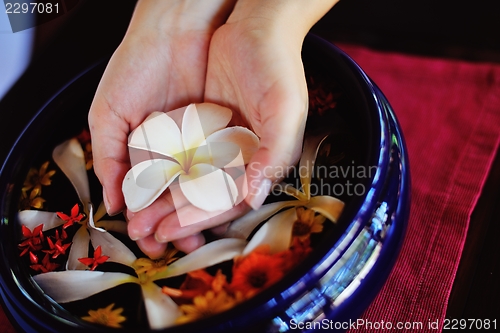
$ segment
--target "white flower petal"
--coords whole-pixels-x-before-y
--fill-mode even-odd
[[[213,133],[221,129],[225,128],[228,124],[232,117],[232,111],[228,108],[216,104],[210,103],[201,103],[196,105],[196,107],[205,138],[207,138]]]
[[[73,238],[73,242],[71,246],[66,265],[68,270],[84,270],[89,268],[77,260],[80,258],[87,258],[89,253],[89,242],[90,238],[85,226],[81,226],[75,234]]]
[[[152,164],[137,174],[136,171],[138,169],[132,168],[134,171],[134,176],[136,176],[136,182],[138,186],[148,189],[155,189],[157,190],[163,188],[165,184],[169,184],[176,179],[182,169],[178,163],[169,160],[161,159],[146,161]],[[145,162],[140,165],[147,164]]]
[[[321,143],[325,140],[327,136],[311,136],[305,138],[303,150],[299,164],[299,170],[306,170],[306,172],[300,172],[300,178],[303,190],[308,200],[310,197],[310,191],[311,179],[313,172],[317,154],[319,150]]]
[[[207,137],[206,142],[211,144],[218,143],[232,143],[237,145],[241,151],[242,156],[245,164],[247,164],[251,158],[259,148],[259,139],[253,132],[246,128],[238,126],[235,126],[222,129],[214,133]],[[227,163],[223,165],[226,166]],[[216,156],[216,154],[212,153]]]
[[[338,219],[343,210],[344,206],[344,202],[334,197],[330,196],[316,196],[312,197],[306,207],[315,211],[319,213],[327,218],[333,222],[337,222]]]
[[[303,204],[300,201],[295,200],[289,201],[276,202],[268,204],[262,206],[257,210],[252,210],[246,214],[230,223],[228,228],[223,237],[234,238],[239,238],[246,239],[258,225],[280,210],[287,207],[293,207],[298,206]]]
[[[191,161],[196,150],[196,148],[204,143],[206,138],[195,104],[191,104],[187,106],[184,114],[182,124],[182,137],[183,143],[187,158],[184,165],[185,167],[191,165]]]
[[[247,243],[245,240],[239,239],[225,238],[227,239],[220,239],[209,243],[203,246],[172,263],[165,271],[157,275],[156,279],[160,279],[173,276],[177,276],[188,272],[207,267],[229,260],[241,254]]]
[[[136,179],[135,174],[138,175],[153,163],[150,161],[145,161],[135,166],[130,170],[129,170],[124,179],[122,186],[122,190],[127,208],[133,212],[136,212],[148,206],[152,203],[159,197],[175,178],[176,177],[172,177],[170,182],[166,182],[158,181],[158,188],[145,188],[138,185]]]
[[[95,250],[100,245],[102,250],[102,255],[109,256],[108,262],[114,262],[123,264],[129,266],[131,266],[137,258],[136,257],[131,250],[120,241],[108,232],[95,229],[90,229],[90,237],[92,244]]]
[[[243,171],[245,164],[242,153],[239,147],[236,143],[228,142],[205,142],[207,143],[198,147],[195,152],[191,165],[202,164],[211,164],[221,169],[227,167],[239,167],[243,166]]]
[[[183,193],[190,203],[196,207],[206,211],[228,211],[236,205],[238,193],[238,189],[232,177],[222,170],[208,164],[198,164],[191,167],[188,174],[181,174],[179,177],[179,184]]]
[[[148,283],[141,286],[145,306],[149,324],[152,329],[161,329],[175,325],[175,320],[182,314],[177,305],[170,297],[162,292],[160,287],[153,283]]]
[[[176,122],[163,112],[154,112],[149,115],[143,123],[130,134],[128,146],[133,148],[155,152],[162,154],[166,156],[173,157],[184,151],[181,134]]]
[[[64,221],[58,217],[56,213],[50,212],[41,211],[33,210],[23,210],[18,213],[18,218],[20,223],[30,229],[31,231],[39,225],[43,223],[43,231],[45,231],[59,226],[65,223]]]
[[[35,275],[33,278],[45,293],[57,302],[64,303],[83,299],[100,292],[128,282],[136,282],[137,278],[127,274],[111,272],[85,271],[71,271],[66,271],[52,272]]]
[[[270,245],[270,252],[274,254],[288,249],[290,245],[294,223],[297,220],[296,209],[288,209],[274,216],[257,231],[243,251],[243,255],[249,254],[251,252],[261,245]]]
[[[84,153],[80,143],[75,137],[57,146],[54,150],[52,156],[55,162],[72,183],[82,203],[86,204],[90,202],[90,193]]]

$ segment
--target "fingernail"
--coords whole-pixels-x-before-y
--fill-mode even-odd
[[[249,203],[250,207],[254,210],[256,210],[260,208],[267,197],[271,188],[272,184],[271,180],[264,178],[257,187],[252,189],[252,191],[250,195],[250,199]]]
[[[105,189],[103,189],[103,199],[107,214],[110,216],[113,216],[118,214],[120,212],[116,212],[112,210],[111,209],[111,204],[109,201],[108,197],[107,197]]]

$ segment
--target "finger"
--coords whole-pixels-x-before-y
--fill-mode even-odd
[[[150,258],[155,259],[160,257],[164,254],[168,244],[166,243],[160,243],[155,240],[154,235],[150,235],[150,236],[137,240],[136,242],[142,252],[149,256]]]
[[[181,207],[188,204],[187,202],[180,202],[176,201],[174,206],[173,199],[171,193],[168,191],[164,193],[149,206],[142,210],[135,213],[127,212],[127,217],[129,218],[128,225],[128,229],[129,237],[133,240],[138,240],[154,234],[162,220],[171,215],[176,215],[175,213],[176,207]]]
[[[185,253],[189,253],[197,249],[203,245],[205,244],[205,238],[202,233],[198,233],[173,241],[173,245],[180,251],[184,252]],[[165,243],[159,243],[162,244],[167,244]]]
[[[167,215],[159,224],[155,233],[155,237],[158,242],[166,242],[178,240],[205,230],[233,220],[238,217],[249,211],[248,205],[243,201],[230,210],[214,216],[214,215],[190,205],[185,206],[181,208],[174,214]],[[179,216],[182,216],[183,221],[198,221],[195,223],[182,226],[179,220]]]
[[[259,149],[250,160],[246,173],[249,186],[249,192],[245,200],[254,209],[258,209],[267,197],[273,183],[278,180],[286,173],[288,169],[296,163],[300,155],[307,113],[307,97],[300,93],[306,88],[301,86],[299,81],[297,87],[292,87],[288,93],[287,86],[274,92],[270,90],[269,96],[273,96],[273,99],[266,98],[260,106],[261,121],[260,134],[260,144]],[[294,91],[298,93],[292,95]]]

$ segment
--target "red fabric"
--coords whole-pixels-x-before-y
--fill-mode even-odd
[[[444,318],[448,299],[460,258],[467,232],[469,218],[480,192],[500,140],[500,65],[470,63],[377,52],[358,46],[341,45],[343,49],[354,59],[377,84],[385,94],[394,109],[401,124],[407,141],[412,177],[412,208],[407,235],[401,254],[392,273],[382,291],[362,317],[374,326],[383,322],[392,324],[422,322],[424,329],[392,330],[400,332],[437,332],[429,327],[428,322]],[[0,311],[0,331],[4,333],[15,332],[4,315]],[[381,332],[364,328],[352,332]]]
[[[408,149],[412,179],[412,204],[407,236],[395,267],[382,291],[362,317],[368,323],[372,323],[372,327],[358,327],[350,332],[381,332],[375,328],[383,321],[392,323],[394,329],[398,323],[422,323],[422,329],[395,329],[399,332],[441,332],[428,324],[430,319],[433,324],[437,319],[441,323],[445,316],[448,300],[465,241],[470,217],[500,142],[500,65],[483,64],[418,57],[391,53],[376,52],[359,46],[341,45],[342,49],[353,58],[382,90],[391,104],[402,126]]]

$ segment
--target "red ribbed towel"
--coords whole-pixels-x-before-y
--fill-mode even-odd
[[[500,65],[429,58],[390,53],[377,52],[363,47],[341,44],[341,49],[351,56],[381,89],[391,104],[401,124],[407,145],[412,179],[412,203],[410,219],[402,251],[390,276],[381,292],[362,317],[366,323],[373,323],[372,327],[360,327],[350,332],[380,332],[381,321],[392,324],[395,332],[441,332],[441,327],[436,329],[434,323],[438,320],[442,324],[467,233],[470,217],[480,193],[500,142]],[[396,329],[397,323],[407,324],[422,323],[422,328]]]

